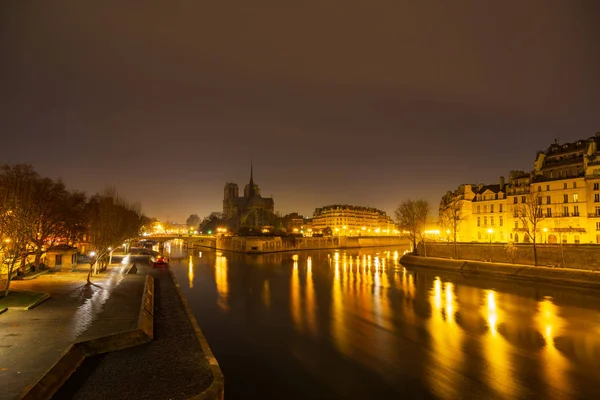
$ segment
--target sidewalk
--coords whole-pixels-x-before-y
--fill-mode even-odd
[[[63,386],[52,399],[70,399],[83,400],[108,399],[116,400],[124,399],[188,399],[205,392],[202,398],[211,399],[218,397],[205,391],[213,384],[214,378],[209,361],[200,344],[167,268],[158,268],[148,272],[155,277],[154,340],[148,343],[86,359],[80,368]],[[135,262],[138,267],[144,268],[143,264]]]
[[[42,275],[34,280],[26,281],[12,281],[11,289],[33,290],[51,293],[50,299],[28,311],[10,310],[0,315],[0,400],[11,400],[16,398],[25,388],[34,384],[57,362],[65,351],[74,343],[137,328],[138,320],[145,280],[145,273],[127,275],[123,274],[124,266],[117,265],[110,267],[107,272],[92,277],[93,285],[86,285],[87,272],[82,269],[75,272],[60,272]]]

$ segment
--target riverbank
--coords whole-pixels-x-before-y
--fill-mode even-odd
[[[230,236],[228,237],[199,237],[188,240],[188,248],[193,247],[203,247],[218,250],[253,254],[272,253],[289,251],[310,250],[342,249],[374,247],[411,245],[407,239],[395,236],[379,236],[375,237],[359,236],[348,237],[344,236],[328,237],[289,237],[267,236]]]
[[[457,260],[442,258],[416,256],[407,254],[401,257],[400,263],[405,266],[411,266],[451,271],[473,275],[481,275],[509,279],[567,285],[577,287],[583,287],[591,289],[600,289],[600,272],[566,268],[554,268],[516,264],[497,263],[489,262],[483,262],[468,260]]]

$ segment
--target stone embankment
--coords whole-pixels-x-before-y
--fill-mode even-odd
[[[485,262],[466,260],[457,260],[442,258],[416,256],[407,254],[400,259],[401,264],[408,267],[412,266],[457,272],[473,275],[479,275],[500,278],[558,284],[596,289],[600,289],[600,272],[567,268],[551,268],[547,267],[513,264]]]

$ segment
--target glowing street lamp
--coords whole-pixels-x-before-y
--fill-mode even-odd
[[[492,236],[493,232],[494,232],[492,228],[489,228],[487,232],[488,232],[489,240],[490,258],[490,262],[492,262]]]
[[[548,229],[545,227],[542,229],[544,233],[544,243],[547,243],[547,233]]]

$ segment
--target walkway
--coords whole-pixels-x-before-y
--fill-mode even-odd
[[[149,271],[155,278],[154,340],[142,345],[86,359],[80,368],[55,395],[54,399],[72,398],[77,399],[188,399],[206,390],[213,381],[213,376],[208,362],[191,325],[168,270],[164,268]],[[145,268],[136,261],[139,268]]]
[[[44,291],[51,293],[51,298],[33,309],[26,311],[9,310],[0,316],[0,400],[13,400],[27,387],[36,383],[60,358],[65,351],[74,343],[136,328],[138,320],[146,274],[123,275],[124,266],[109,267],[108,272],[93,276],[94,285],[86,285],[87,274],[83,270],[75,272],[60,272],[43,275],[32,281],[13,281],[10,286],[15,289]]]

